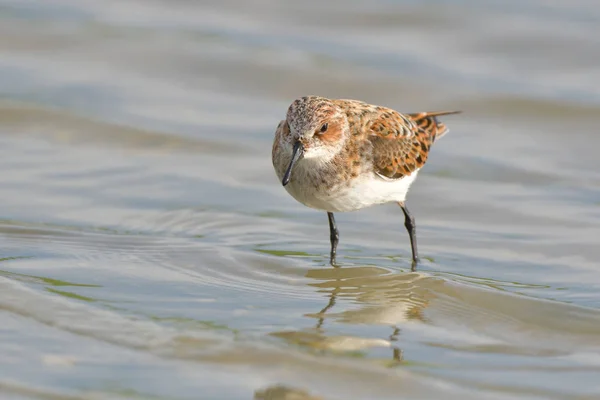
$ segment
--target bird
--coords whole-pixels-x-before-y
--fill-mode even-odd
[[[410,187],[427,160],[433,143],[449,131],[445,124],[438,121],[439,116],[457,114],[462,111],[446,111],[402,113],[390,108],[350,99],[334,99],[313,95],[296,98],[288,107],[285,119],[280,121],[276,129],[272,149],[272,163],[277,176],[285,189],[295,200],[308,207],[327,212],[330,234],[330,264],[338,267],[336,258],[339,233],[333,213],[354,211],[372,206],[392,202],[398,203],[404,213],[404,224],[409,236],[412,256],[411,264],[413,271],[419,262],[415,220],[406,205],[406,197]]]

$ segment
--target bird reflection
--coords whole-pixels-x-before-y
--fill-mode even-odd
[[[424,311],[433,297],[432,286],[438,284],[440,280],[424,273],[392,273],[384,268],[368,266],[357,266],[332,269],[314,269],[309,271],[306,276],[314,281],[308,285],[318,288],[318,292],[326,294],[327,303],[319,312],[305,316],[317,319],[314,328],[297,331],[277,332],[273,334],[296,344],[316,350],[354,353],[378,347],[386,347],[392,349],[391,360],[393,366],[403,362],[403,352],[401,348],[401,328],[407,324],[426,323]],[[359,337],[351,334],[334,336],[328,333],[328,324],[343,324],[334,326],[336,331],[343,330],[345,325],[358,325],[389,326],[391,330],[390,335],[381,339]],[[360,308],[354,307],[358,303]],[[352,307],[348,307],[351,301]]]
[[[336,303],[337,295],[341,289],[337,287],[332,290],[332,291],[329,297],[329,301],[328,304],[316,315],[319,315],[318,320],[316,327],[316,331],[322,332],[321,328],[325,320],[325,316],[326,312],[332,308],[333,308]]]
[[[342,290],[341,285],[334,287],[329,296],[329,300],[327,305],[316,315],[318,316],[317,321],[315,328],[316,331],[324,334],[325,332],[322,328],[326,318],[326,313],[335,306],[338,294]],[[393,331],[389,338],[390,346],[392,350],[392,360],[399,363],[403,360],[403,351],[398,347],[391,344],[398,341],[398,337],[400,333],[400,329],[397,327],[393,327]]]
[[[291,399],[298,400],[323,400],[323,397],[316,397],[311,395],[306,391],[302,389],[288,387],[283,385],[273,385],[262,389],[256,390],[254,394],[254,400],[287,400]]]

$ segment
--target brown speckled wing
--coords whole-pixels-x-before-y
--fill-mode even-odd
[[[436,139],[444,135],[447,131],[446,126],[437,120],[436,116],[459,113],[458,111],[444,112],[426,112],[410,114],[402,114],[385,108],[369,126],[369,139],[373,147],[373,162],[375,173],[390,179],[399,179],[410,174],[424,165],[427,160],[430,147]]]

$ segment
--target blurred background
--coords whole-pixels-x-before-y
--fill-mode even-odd
[[[319,1],[49,0],[0,0],[0,392],[2,399],[474,399],[592,399],[600,394],[600,160],[600,4],[594,0]],[[444,118],[451,133],[437,142],[407,201],[416,219],[422,263],[417,272],[410,273],[410,248],[400,208],[392,204],[336,216],[341,236],[337,269],[328,266],[329,236],[325,213],[305,208],[286,193],[274,175],[270,155],[275,128],[294,99],[307,94],[358,99],[408,112],[458,108],[463,114]]]

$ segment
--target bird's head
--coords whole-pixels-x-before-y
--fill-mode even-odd
[[[345,141],[349,136],[349,126],[347,117],[343,110],[330,99],[316,96],[306,96],[295,100],[288,109],[284,129],[288,130],[288,144],[292,149],[292,157],[282,182],[284,186],[289,182],[292,170],[297,162],[301,159],[313,160],[319,163],[328,163],[343,147]]]

